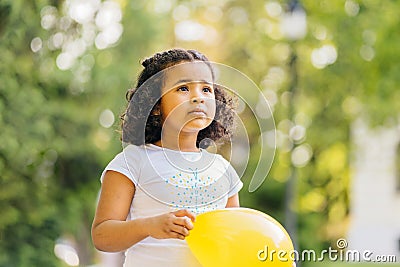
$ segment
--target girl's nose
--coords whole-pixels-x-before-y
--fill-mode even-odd
[[[198,103],[204,103],[204,99],[201,97],[199,97],[195,96],[197,97],[192,97],[191,99],[191,103],[197,104]]]
[[[204,103],[204,96],[202,95],[203,85],[201,84],[196,84],[193,91],[192,92],[191,98],[191,102],[196,104],[199,103]]]

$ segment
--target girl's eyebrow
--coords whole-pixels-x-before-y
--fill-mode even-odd
[[[187,83],[204,83],[210,85],[212,85],[212,83],[208,81],[204,80],[198,80],[184,79],[180,79],[182,80],[178,80],[173,86],[174,87],[177,85]]]

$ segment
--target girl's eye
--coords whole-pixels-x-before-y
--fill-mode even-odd
[[[212,93],[212,89],[209,87],[204,87],[203,89],[203,93],[204,92]]]
[[[178,88],[178,91],[189,91],[188,87],[186,86],[182,86]]]

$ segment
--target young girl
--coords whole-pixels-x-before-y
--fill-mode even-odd
[[[205,150],[211,143],[231,138],[234,114],[232,97],[222,89],[214,85],[214,73],[212,65],[204,55],[194,50],[174,49],[158,53],[142,62],[144,69],[139,76],[136,88],[127,92],[128,106],[122,117],[122,140],[125,148],[108,164],[101,176],[102,188],[92,228],[92,238],[96,249],[110,252],[125,251],[125,267],[166,266],[182,267],[201,266],[188,248],[185,238],[193,227],[196,215],[210,210],[239,206],[238,193],[242,186],[240,179],[229,163],[221,156]]]

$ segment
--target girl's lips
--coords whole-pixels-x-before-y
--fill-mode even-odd
[[[200,117],[205,117],[207,116],[205,112],[197,111],[192,111],[194,112],[189,112],[188,114],[193,116]]]
[[[205,116],[207,115],[205,111],[202,109],[194,109],[189,112],[188,113],[188,114],[192,114],[196,115]]]

